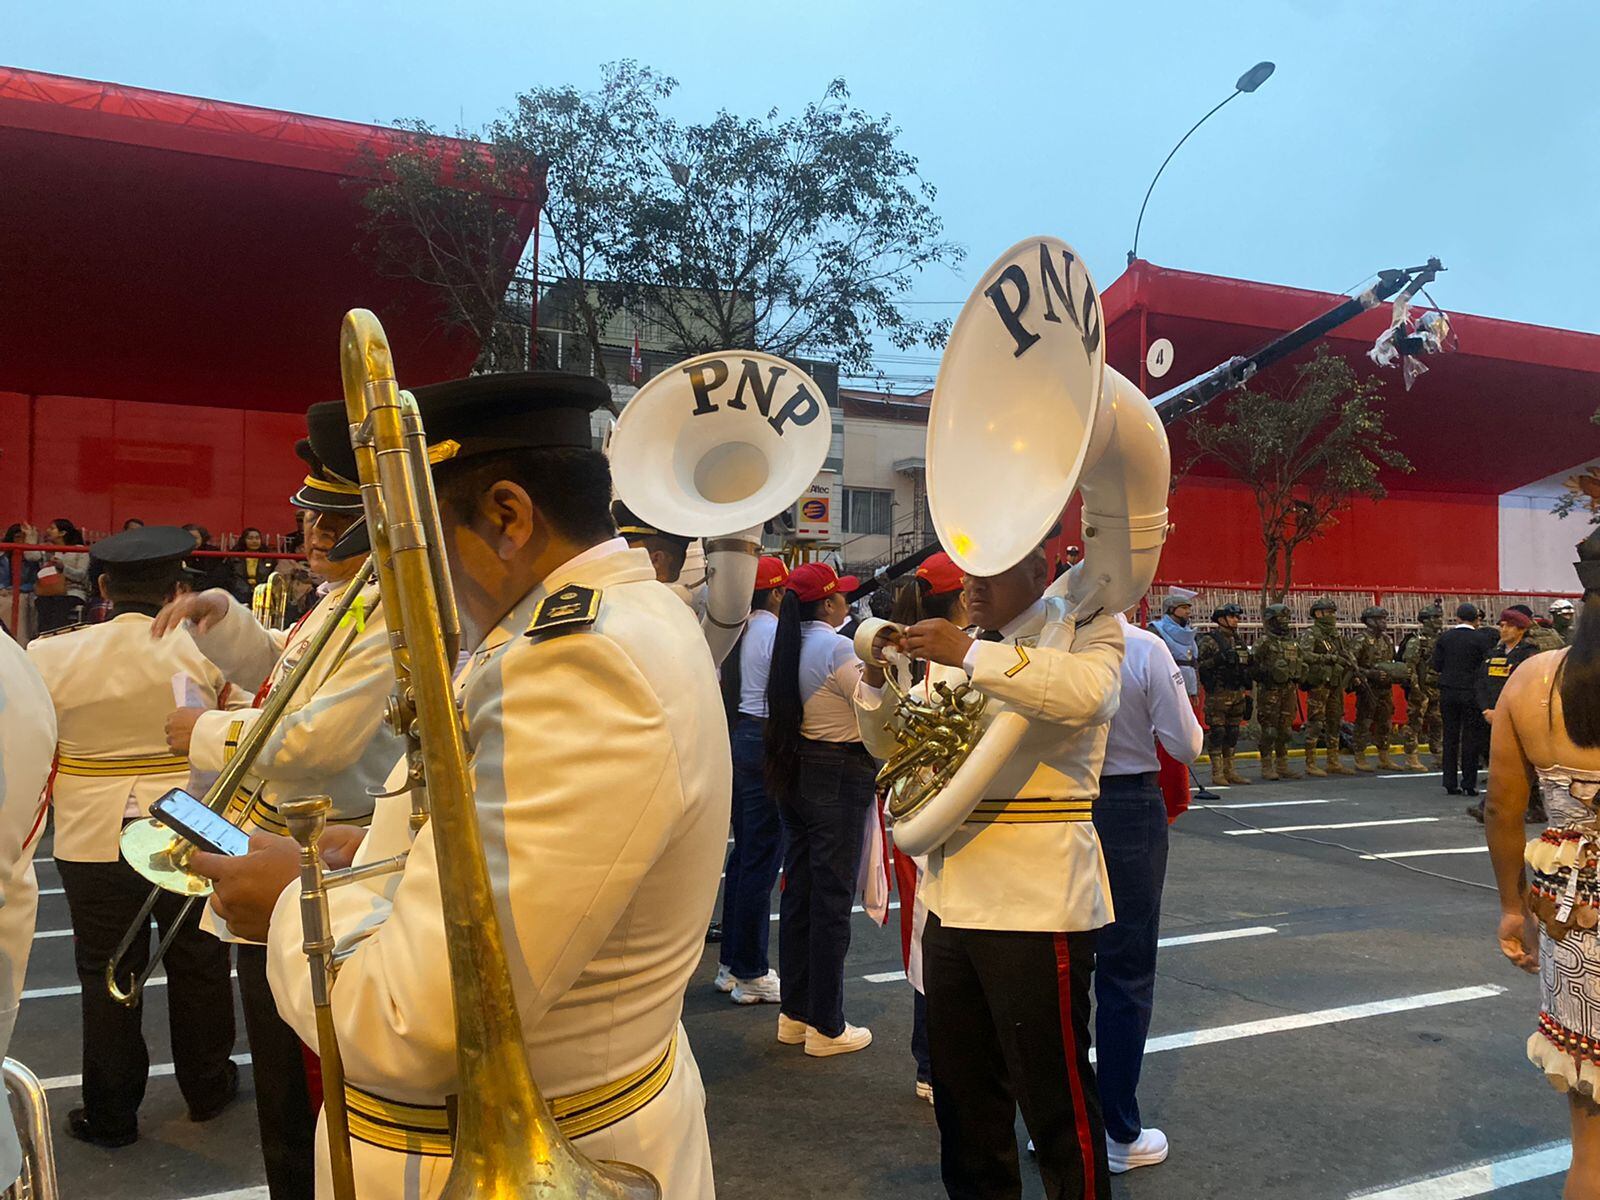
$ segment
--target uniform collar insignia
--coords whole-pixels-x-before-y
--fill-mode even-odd
[[[559,632],[567,632],[594,624],[599,614],[602,591],[570,583],[546,595],[536,606],[526,632],[528,637],[539,637]]]

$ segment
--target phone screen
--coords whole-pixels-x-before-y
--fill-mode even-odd
[[[249,836],[182,789],[173,789],[154,802],[150,810],[154,818],[207,851],[234,856],[246,854],[249,846]]]

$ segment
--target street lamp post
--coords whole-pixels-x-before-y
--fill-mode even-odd
[[[1276,64],[1262,60],[1237,79],[1235,91],[1200,118],[1169,152],[1150,183],[1140,209],[1132,247],[1128,253],[1128,265],[1132,264],[1137,258],[1137,245],[1144,212],[1154,187],[1168,163],[1191,135],[1213,115],[1238,95],[1253,92],[1273,74]]]

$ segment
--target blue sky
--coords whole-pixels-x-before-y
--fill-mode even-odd
[[[418,116],[443,126],[483,124],[524,87],[563,80],[592,86],[603,61],[632,56],[678,78],[677,115],[798,108],[842,75],[862,108],[892,114],[932,182],[948,229],[970,252],[964,268],[923,276],[914,293],[926,312],[955,313],[980,269],[1027,234],[1053,233],[1077,245],[1103,288],[1121,271],[1143,190],[1171,144],[1259,58],[1276,61],[1277,75],[1215,116],[1174,159],[1151,199],[1140,254],[1161,264],[1339,292],[1381,267],[1411,265],[1437,253],[1451,270],[1432,292],[1446,308],[1600,332],[1600,111],[1591,88],[1600,14],[1596,5],[1358,3],[1353,0],[1284,0],[1278,3],[927,3],[911,6],[837,0],[530,5],[491,0],[223,4],[182,1],[27,5],[9,0],[1,57],[7,64],[363,121]],[[933,366],[913,359],[883,363],[910,383]]]

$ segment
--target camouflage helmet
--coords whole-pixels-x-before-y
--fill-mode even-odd
[[[1338,609],[1337,603],[1330,596],[1324,595],[1315,599],[1312,603],[1309,611],[1313,617],[1320,611],[1325,611],[1336,614]]]
[[[1210,619],[1214,622],[1226,617],[1243,618],[1244,610],[1240,605],[1233,603],[1228,603],[1214,610]]]
[[[1263,622],[1268,628],[1286,630],[1290,627],[1292,620],[1292,611],[1286,604],[1275,603],[1266,607],[1263,611]]]
[[[1375,620],[1387,620],[1389,615],[1388,610],[1381,605],[1370,605],[1362,610],[1360,618],[1364,625]]]
[[[1429,604],[1418,611],[1418,621],[1424,625],[1433,624],[1441,624],[1443,620],[1443,611],[1439,606]]]

